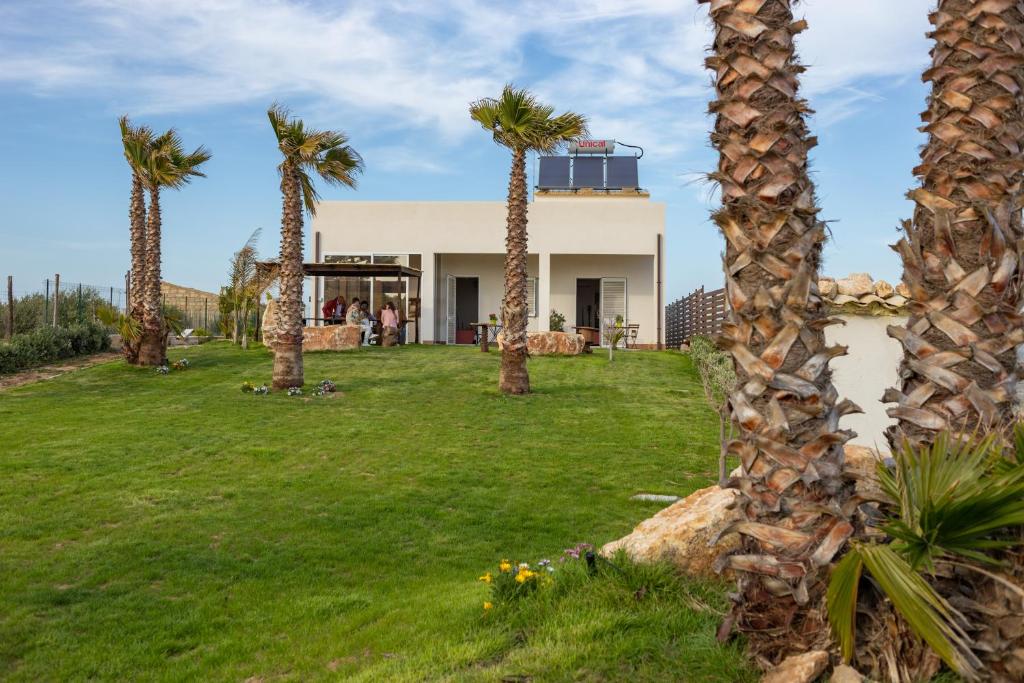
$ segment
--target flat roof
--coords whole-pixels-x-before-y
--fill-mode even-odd
[[[414,277],[419,278],[422,274],[421,270],[398,264],[357,264],[335,263],[303,263],[303,273],[308,276],[330,276],[341,277],[345,276],[366,277]]]

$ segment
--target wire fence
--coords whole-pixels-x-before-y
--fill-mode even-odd
[[[0,334],[6,335],[26,333],[41,327],[54,326],[60,327],[83,322],[97,320],[97,310],[108,307],[123,313],[128,313],[128,293],[125,286],[99,285],[64,280],[58,277],[47,278],[25,286],[8,276],[5,289],[0,294]],[[205,332],[210,335],[229,335],[234,315],[225,316],[225,325],[221,324],[222,315],[218,296],[196,290],[166,292],[162,294],[162,303],[166,312],[180,321],[182,328]],[[251,330],[259,330],[260,310],[252,311],[248,324]]]

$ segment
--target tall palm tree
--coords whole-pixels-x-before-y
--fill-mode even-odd
[[[1018,415],[1017,382],[1024,363],[1017,355],[1024,342],[1024,320],[1021,316],[1021,208],[1024,201],[1024,107],[1020,104],[1024,85],[1024,7],[1014,0],[939,0],[937,10],[930,15],[933,31],[932,65],[922,76],[933,85],[923,117],[928,138],[915,173],[921,185],[908,195],[916,204],[913,220],[904,223],[905,237],[894,246],[904,261],[904,280],[911,292],[911,314],[906,327],[891,326],[888,332],[904,346],[900,387],[888,390],[882,400],[898,404],[887,412],[899,422],[887,432],[892,448],[899,448],[905,438],[915,444],[930,444],[939,431],[949,428],[966,431],[996,427],[1006,431]]]
[[[145,126],[133,126],[127,116],[122,116],[119,121],[124,155],[132,171],[132,179],[129,211],[131,268],[129,282],[128,314],[141,324],[142,318],[142,302],[144,286],[145,264],[145,231],[146,227],[145,178],[149,152],[153,139],[153,131]],[[123,339],[123,350],[127,360],[132,363],[137,362],[139,350],[138,342]]]
[[[711,140],[720,153],[719,169],[710,176],[721,188],[722,207],[712,215],[726,239],[724,269],[730,312],[720,343],[735,360],[738,384],[729,401],[741,433],[727,448],[742,461],[741,475],[731,484],[739,490],[743,519],[731,528],[743,535],[742,549],[719,560],[720,567],[733,570],[739,579],[738,599],[719,633],[725,638],[733,629],[746,633],[761,661],[772,663],[789,654],[810,649],[829,637],[821,609],[828,564],[855,530],[844,505],[852,492],[841,476],[844,444],[854,433],[838,428],[841,416],[860,410],[849,401],[839,401],[828,366],[831,359],[846,352],[845,347],[827,347],[822,330],[830,323],[816,286],[825,232],[808,172],[808,151],[816,144],[806,125],[807,103],[798,96],[800,66],[795,53],[794,36],[806,27],[804,21],[794,22],[791,0],[714,0],[710,10],[715,29],[713,52],[706,64],[715,74],[716,99],[709,108],[716,117]]]
[[[190,153],[185,153],[181,137],[172,129],[153,139],[147,159],[145,179],[150,198],[146,228],[145,277],[144,281],[142,334],[139,355],[139,365],[162,365],[166,357],[166,330],[163,318],[161,296],[161,218],[160,193],[162,188],[179,189],[189,183],[193,177],[206,177],[198,168],[212,157],[210,152],[201,146]]]
[[[470,117],[491,134],[494,142],[512,151],[512,163],[508,190],[505,274],[505,290],[502,308],[503,344],[498,388],[505,394],[524,394],[530,391],[527,367],[527,336],[528,314],[527,291],[527,207],[526,156],[529,151],[552,152],[563,145],[587,135],[587,118],[571,111],[553,117],[554,108],[541,103],[525,89],[518,89],[510,84],[505,86],[499,99],[485,98],[470,104]]]
[[[356,175],[363,171],[363,162],[359,154],[349,145],[347,136],[343,132],[308,130],[300,119],[292,118],[288,109],[276,104],[267,111],[283,159],[278,168],[283,196],[281,233],[277,335],[274,345],[273,387],[278,389],[302,386],[304,382],[302,354],[303,316],[302,288],[303,284],[303,207],[314,217],[319,197],[310,174],[314,172],[330,184],[356,187]]]

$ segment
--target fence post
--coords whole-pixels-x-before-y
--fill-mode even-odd
[[[13,276],[8,275],[7,280],[7,317],[6,338],[10,340],[13,335],[14,331],[14,308],[13,285]]]
[[[50,283],[49,278],[45,278],[45,283],[44,308],[44,314],[42,324],[46,326],[49,316],[50,290]]]
[[[52,325],[54,328],[58,327],[59,319],[60,287],[60,273],[55,274],[54,287],[54,298],[53,321]]]
[[[109,304],[110,308],[113,308],[113,288],[111,285],[109,293]]]
[[[130,270],[126,272],[125,279],[125,313],[126,315],[130,314],[131,283],[131,272]]]
[[[83,322],[83,314],[82,285],[80,282],[78,286],[76,310],[77,314],[77,322],[79,323]]]

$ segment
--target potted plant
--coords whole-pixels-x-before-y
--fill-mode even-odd
[[[497,315],[496,313],[490,313],[489,316],[489,321],[492,326],[497,325],[498,320]]]

